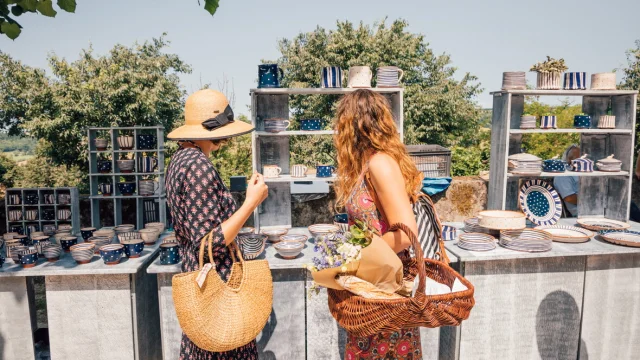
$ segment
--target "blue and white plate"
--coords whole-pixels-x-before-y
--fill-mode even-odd
[[[636,231],[626,230],[605,230],[600,232],[601,237],[606,241],[616,244],[634,247],[640,247],[640,232]]]
[[[536,179],[526,181],[524,185],[520,188],[519,197],[519,201],[520,207],[527,217],[528,220],[538,225],[553,225],[557,223],[561,216],[562,212],[562,203],[560,197],[554,188],[547,182],[543,180]]]

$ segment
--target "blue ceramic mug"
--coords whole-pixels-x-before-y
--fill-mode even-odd
[[[330,165],[317,165],[316,168],[316,177],[331,177],[335,171],[336,170],[334,166]]]
[[[104,196],[110,196],[112,193],[113,192],[112,185],[111,183],[101,183],[98,185],[98,189],[102,194]]]
[[[154,172],[158,165],[158,160],[156,157],[146,156],[146,155],[139,158],[138,159],[138,169],[140,172],[147,173]]]
[[[77,238],[72,238],[74,237],[70,236],[66,239],[60,239],[59,242],[64,252],[70,252],[70,249],[72,246],[77,244]]]
[[[263,64],[258,66],[259,70],[258,77],[258,88],[280,88],[280,81],[284,75],[283,70],[279,68],[277,64]]]
[[[177,243],[164,243],[160,245],[160,261],[162,265],[169,265],[176,264],[180,261],[179,246]]]
[[[101,173],[110,173],[112,170],[112,164],[111,160],[98,160],[97,163],[97,171]]]
[[[25,195],[25,204],[30,205],[37,205],[39,202],[38,194],[36,193],[30,193]]]
[[[137,149],[147,150],[150,149],[155,149],[157,145],[157,140],[156,135],[146,134],[138,134],[137,137]]]
[[[123,183],[118,183],[118,187],[121,194],[125,196],[132,196],[136,189],[136,183],[134,182],[121,182]]]
[[[334,222],[341,223],[348,223],[348,214],[346,213],[340,213],[335,215],[334,216]]]
[[[591,117],[588,115],[583,114],[579,114],[574,116],[574,127],[578,129],[583,129],[590,128],[591,124]]]
[[[124,246],[124,252],[127,257],[132,258],[139,258],[144,249],[144,241],[141,239],[133,239],[131,240],[125,240],[120,243]]]
[[[324,67],[321,72],[321,88],[342,88],[342,84],[344,77],[344,75],[340,67],[336,66],[331,66],[327,67]]]
[[[300,123],[300,129],[306,131],[315,131],[320,130],[323,128],[324,124],[324,120],[322,119],[303,119],[299,121]]]
[[[18,257],[21,264],[23,268],[30,268],[35,266],[38,258],[38,254],[36,250],[25,250],[27,251],[22,251],[18,253]]]
[[[85,228],[81,228],[81,234],[82,238],[86,241],[87,240],[93,236],[94,231],[96,231],[96,228],[92,227],[87,227]]]
[[[55,220],[55,209],[43,209],[42,212],[42,219],[45,220],[51,221]]]

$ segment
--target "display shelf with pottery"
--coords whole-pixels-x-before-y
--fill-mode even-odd
[[[31,232],[42,232],[45,225],[51,225],[57,228],[59,224],[71,222],[71,227],[70,231],[74,234],[79,234],[80,230],[80,222],[79,193],[77,187],[58,187],[56,188],[46,187],[40,188],[10,188],[6,189],[6,197],[11,201],[6,201],[5,205],[7,229],[11,229],[13,225],[21,228],[25,235],[30,235]],[[13,204],[18,200],[21,204]]]

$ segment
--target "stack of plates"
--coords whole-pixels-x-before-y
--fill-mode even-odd
[[[479,219],[476,217],[472,217],[474,218],[469,218],[464,221],[464,231],[467,233],[482,233],[490,235],[496,237],[494,236],[499,236],[499,231],[485,228],[479,225]]]
[[[503,230],[500,234],[500,245],[508,249],[526,252],[541,252],[550,251],[552,247],[552,235],[542,230],[528,229],[523,230]]]
[[[523,115],[522,117],[521,115],[520,129],[535,129],[536,127],[536,117],[532,115]]]
[[[457,246],[463,249],[471,251],[487,251],[495,249],[495,238],[490,235],[482,233],[465,233],[460,235],[458,241]]]
[[[539,226],[534,229],[538,230],[542,230],[551,234],[552,238],[552,241],[558,242],[569,243],[580,243],[589,241],[594,235],[594,233],[588,230],[578,227],[573,226],[557,225],[549,225],[545,226]]]
[[[525,72],[520,71],[518,72],[503,72],[503,76],[502,89],[505,90],[522,90],[526,89]]]
[[[542,165],[542,160],[534,155],[523,153],[515,154],[508,157],[508,171],[513,174],[524,175],[538,175],[541,173]]]

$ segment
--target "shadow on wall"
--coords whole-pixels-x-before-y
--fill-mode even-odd
[[[580,311],[576,302],[572,295],[564,291],[554,291],[546,296],[539,305],[536,317],[536,334],[538,351],[542,360],[553,360],[576,359],[576,355],[580,350],[579,359],[588,359],[588,355],[586,346],[580,338],[580,324],[581,318]]]

